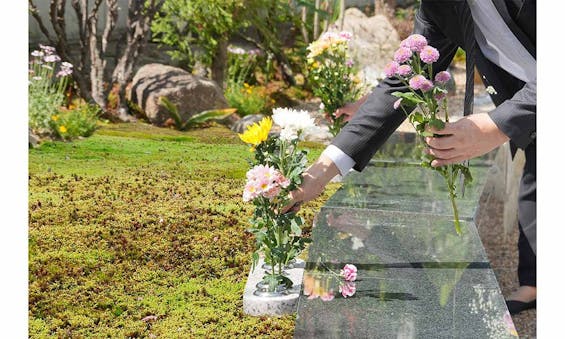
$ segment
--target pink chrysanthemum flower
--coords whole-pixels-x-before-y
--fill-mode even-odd
[[[412,73],[412,68],[408,65],[400,65],[397,70],[397,74],[401,76],[406,76]]]
[[[431,64],[435,62],[439,59],[439,53],[437,49],[433,47],[429,46],[425,46],[420,52],[420,58],[423,62],[427,64]]]
[[[340,275],[343,276],[346,281],[352,281],[356,280],[357,274],[357,269],[355,265],[350,264],[346,264],[342,270],[341,269]]]
[[[398,109],[400,107],[402,100],[402,98],[401,98],[397,100],[396,100],[393,105],[394,109]]]
[[[270,199],[270,200],[278,196],[282,189],[288,187],[290,184],[290,180],[284,177],[279,171],[272,167],[264,165],[257,165],[248,171],[246,175],[248,180],[244,189],[243,195],[243,199],[245,202],[250,201],[260,196]]]
[[[433,84],[432,82],[421,75],[416,75],[409,80],[409,85],[412,89],[417,90],[422,90],[423,92],[427,92],[433,88]]]
[[[416,52],[420,52],[426,45],[427,47],[427,41],[425,37],[421,35],[417,34],[413,34],[411,35],[401,42],[400,46],[403,47],[408,48],[412,51]]]
[[[354,295],[356,291],[356,284],[353,282],[348,281],[343,284],[339,286],[339,291],[342,295],[345,298],[350,297]]]
[[[385,75],[390,78],[391,77],[395,76],[398,69],[399,65],[396,61],[392,61],[385,65],[384,70]]]
[[[440,71],[442,72],[437,73],[435,77],[435,82],[440,84],[444,84],[448,82],[451,78],[451,76],[449,72],[445,71]]]
[[[402,48],[397,49],[394,54],[394,61],[398,62],[399,64],[407,61],[411,58],[412,54],[412,53],[411,49],[404,47],[400,47]]]

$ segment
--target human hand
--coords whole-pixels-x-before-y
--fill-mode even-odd
[[[345,115],[343,122],[344,121],[349,121],[355,114],[361,106],[367,99],[369,95],[365,95],[355,102],[346,104],[342,107],[337,109],[335,112],[335,117],[338,118],[343,115]]]
[[[319,159],[304,171],[302,184],[295,190],[289,193],[290,202],[286,206],[281,209],[282,213],[293,212],[297,212],[300,208],[302,204],[318,197],[323,191],[328,182],[339,173],[339,170],[332,160],[325,155],[321,155]]]
[[[338,109],[335,112],[335,117],[338,118],[343,115],[344,115],[344,117],[343,121],[347,122],[350,121],[353,116],[357,111],[359,107],[360,106],[356,103],[349,103]]]
[[[440,130],[430,127],[428,131],[440,136],[438,137],[426,137],[425,140],[429,147],[424,151],[434,156],[436,158],[431,163],[432,167],[437,167],[449,164],[458,163],[484,154],[503,144],[509,139],[496,125],[487,113],[468,115],[452,123],[446,123],[444,128]]]

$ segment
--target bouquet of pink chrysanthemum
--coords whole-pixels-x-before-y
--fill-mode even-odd
[[[402,108],[408,116],[410,122],[422,138],[434,136],[427,130],[429,126],[441,130],[449,119],[447,104],[447,91],[445,87],[451,76],[447,71],[438,72],[434,78],[432,64],[438,60],[440,55],[437,49],[429,45],[425,37],[418,34],[413,34],[401,42],[400,47],[394,54],[394,60],[385,66],[385,76],[390,77],[395,77],[401,80],[408,88],[409,92],[394,92],[393,95],[399,98],[394,104],[395,109]],[[459,235],[461,231],[456,201],[456,179],[460,173],[464,176],[463,186],[473,181],[468,166],[461,164],[454,164],[438,167],[431,167],[431,161],[435,159],[430,154],[424,154],[422,166],[436,170],[445,178],[454,215],[455,230]],[[409,114],[404,106],[417,109]]]

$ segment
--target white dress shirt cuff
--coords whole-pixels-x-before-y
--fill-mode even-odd
[[[321,153],[331,159],[339,170],[342,176],[345,176],[355,164],[355,161],[349,156],[340,149],[334,145],[330,145]]]

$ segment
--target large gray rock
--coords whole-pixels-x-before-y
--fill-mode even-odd
[[[394,52],[399,46],[400,42],[399,35],[392,25],[385,16],[379,14],[368,18],[360,9],[354,8],[348,8],[345,12],[343,30],[351,32],[353,37],[349,45],[350,50],[361,71],[360,74],[362,80],[367,84],[375,84],[382,74],[384,67],[393,57]]]
[[[177,107],[183,121],[198,113],[206,110],[228,108],[228,104],[220,87],[212,80],[193,75],[182,69],[162,64],[153,63],[141,67],[133,78],[131,88],[127,94],[128,99],[137,105],[148,120],[154,125],[162,126],[171,116],[168,110],[160,104],[160,97],[164,96]]]
[[[231,126],[232,131],[240,134],[245,132],[249,126],[250,126],[261,121],[265,116],[262,114],[252,114],[250,115],[244,116],[244,117],[240,119]]]
[[[29,148],[32,148],[37,146],[40,142],[40,138],[35,134],[33,132],[30,127],[29,129],[28,127],[28,144]]]

